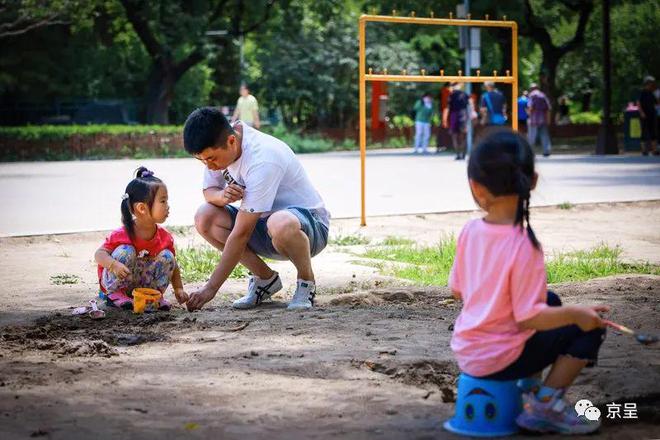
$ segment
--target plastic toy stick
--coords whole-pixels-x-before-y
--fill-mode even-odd
[[[611,321],[605,320],[604,322],[609,326],[624,333],[634,337],[637,341],[644,345],[649,345],[654,343],[658,341],[658,337],[654,335],[646,334],[642,334],[638,333],[627,327],[620,324],[615,323]]]

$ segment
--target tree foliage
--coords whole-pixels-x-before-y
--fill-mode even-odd
[[[234,105],[240,81],[247,81],[263,107],[280,116],[287,125],[348,127],[355,124],[357,113],[357,16],[365,12],[408,14],[446,16],[455,9],[456,1],[338,0],[315,1],[311,0],[158,0],[147,2],[131,0],[0,0],[0,92],[3,115],[15,112],[16,106],[54,108],[65,103],[104,99],[121,99],[133,106],[138,122],[181,123],[190,110],[199,105]],[[568,95],[586,111],[601,106],[601,6],[597,0],[474,0],[471,4],[473,17],[507,17],[519,22],[520,87],[541,81],[553,97]],[[660,0],[618,0],[612,5],[613,109],[619,112],[634,96],[644,74],[660,75],[656,33],[660,17]],[[458,48],[458,29],[449,27],[368,24],[367,65],[373,68],[393,71],[426,69],[431,72],[444,68],[448,73],[463,68],[463,51]],[[482,72],[510,69],[510,32],[484,28],[482,32]],[[414,97],[426,91],[438,92],[440,84],[390,84],[390,107],[395,113],[406,114]],[[245,63],[240,65],[241,46]]]

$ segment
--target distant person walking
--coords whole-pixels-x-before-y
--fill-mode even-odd
[[[444,115],[445,109],[447,108],[449,100],[449,96],[452,90],[451,84],[447,82],[442,87],[439,94],[439,112],[441,116]],[[446,136],[447,128],[443,123],[437,130],[436,149],[436,154],[446,150],[447,146],[446,144],[448,136]]]
[[[252,95],[251,95],[247,86],[248,85],[242,84],[239,90],[240,96],[238,99],[235,110],[231,119],[232,124],[238,120],[242,121],[247,125],[259,129],[260,127],[260,121],[258,111],[259,109],[257,99]]]
[[[551,153],[551,143],[549,131],[551,104],[547,97],[539,88],[537,84],[531,84],[531,91],[529,95],[528,110],[529,115],[528,122],[528,140],[532,148],[534,148],[537,137],[540,137],[543,150],[543,156],[548,157]]]
[[[651,76],[644,77],[643,89],[641,90],[637,104],[641,120],[642,132],[642,154],[647,156],[650,152],[655,155],[660,154],[657,148],[657,137],[658,133],[656,108],[658,101],[654,92],[656,88],[655,78]]]
[[[451,84],[452,91],[448,99],[448,103],[443,112],[443,126],[449,130],[452,140],[453,147],[456,153],[455,160],[461,160],[465,158],[465,143],[467,131],[467,124],[469,115],[468,111],[469,107],[469,100],[467,95],[462,89],[462,85],[456,82]]]
[[[518,105],[518,122],[519,128],[527,127],[527,123],[528,115],[527,111],[528,101],[528,91],[524,90],[521,96],[517,99]]]
[[[484,125],[495,126],[503,126],[506,122],[506,99],[502,93],[495,88],[494,82],[490,81],[486,81],[484,85],[487,91],[481,96],[480,109],[482,116],[482,122]]]
[[[425,93],[420,100],[415,103],[413,110],[415,114],[415,130],[414,153],[418,153],[426,154],[431,134],[431,125],[433,114],[433,101],[430,93]]]
[[[570,109],[568,103],[568,98],[565,96],[561,96],[558,101],[558,107],[555,120],[556,125],[567,125],[571,123],[570,116]]]

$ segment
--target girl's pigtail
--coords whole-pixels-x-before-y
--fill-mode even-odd
[[[134,230],[135,226],[132,213],[130,207],[130,198],[126,192],[122,198],[121,207],[122,223],[128,233],[129,237],[134,238],[135,234]]]
[[[531,181],[521,170],[517,170],[517,192],[519,197],[515,222],[515,225],[520,225],[521,229],[525,229],[525,222],[528,235],[529,238],[535,248],[540,250],[540,244],[536,237],[529,220],[530,216],[530,201]]]
[[[529,218],[530,218],[529,195],[525,203],[524,214],[525,212],[525,218],[527,225],[527,230],[528,236],[530,240],[535,248],[540,250],[540,244],[531,226]]]

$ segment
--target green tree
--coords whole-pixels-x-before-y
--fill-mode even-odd
[[[523,8],[524,12],[524,17],[521,28],[521,35],[529,37],[539,44],[542,50],[542,61],[540,81],[542,87],[553,101],[557,101],[558,93],[556,78],[560,61],[567,54],[579,48],[584,42],[585,30],[593,9],[593,2],[589,0],[562,0],[558,2],[538,1],[535,8],[532,4],[532,0],[524,0]],[[551,34],[551,25],[564,22],[565,18],[577,14],[577,24],[573,33],[566,40],[555,43]],[[553,108],[553,112],[557,108],[556,104]]]
[[[81,17],[90,18],[89,14],[93,6],[93,2],[78,0],[0,0],[0,39],[19,36],[34,30],[57,25],[70,25],[80,21]]]
[[[151,59],[151,66],[146,88],[146,123],[167,124],[169,121],[169,108],[172,102],[176,84],[189,69],[206,59],[211,51],[218,50],[221,54],[230,39],[224,39],[211,44],[207,35],[207,31],[218,30],[226,31],[227,37],[232,38],[242,37],[256,30],[269,19],[274,5],[274,0],[260,0],[247,3],[243,0],[227,1],[229,0],[203,1],[165,0],[146,2],[135,0],[119,0],[124,10],[125,16],[144,46]]]
[[[619,114],[627,103],[636,99],[643,77],[650,74],[656,77],[660,76],[660,54],[657,49],[657,40],[655,36],[657,25],[660,21],[660,0],[649,1],[622,1],[614,3],[611,10],[611,46],[613,63],[612,80],[612,109]],[[574,98],[578,102],[580,111],[590,111],[592,106],[599,107],[602,102],[602,38],[601,9],[598,5],[594,11],[594,15],[588,25],[585,35],[585,43],[582,48],[568,55],[558,70],[558,86],[566,94]]]
[[[357,10],[345,10],[346,2],[334,0],[319,3],[298,1],[294,2],[276,18],[266,32],[253,36],[255,65],[249,70],[250,81],[258,86],[259,95],[270,105],[280,108],[285,123],[309,126],[345,126],[355,114],[357,103]]]

